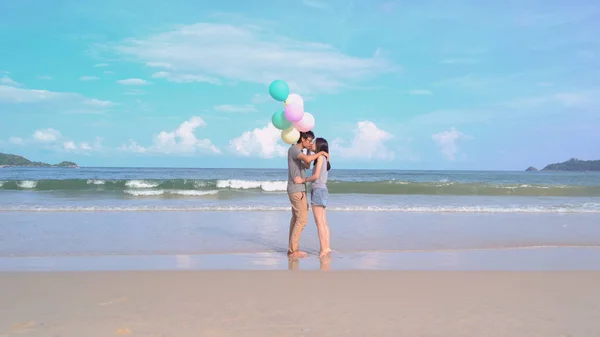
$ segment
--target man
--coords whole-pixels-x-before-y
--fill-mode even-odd
[[[308,217],[308,203],[305,184],[294,184],[294,177],[306,178],[305,169],[310,168],[310,163],[315,160],[321,155],[329,155],[323,151],[317,154],[308,155],[308,151],[312,149],[312,144],[315,137],[312,131],[300,133],[300,137],[295,145],[291,146],[288,152],[288,176],[287,191],[292,210],[292,216],[290,221],[289,238],[288,257],[301,258],[308,256],[305,252],[300,251],[299,246],[299,241],[301,234],[307,223]],[[303,153],[303,149],[307,149],[307,154]]]

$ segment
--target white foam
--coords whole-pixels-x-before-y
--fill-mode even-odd
[[[2,187],[6,181],[0,181],[0,187]]]
[[[235,180],[217,180],[217,188],[242,189],[260,189],[264,191],[274,192],[277,191],[286,191],[287,187],[287,181],[257,181]]]
[[[87,179],[87,184],[90,185],[104,185],[106,182],[103,180],[95,180],[89,179],[88,181]]]
[[[124,191],[124,193],[134,196],[139,197],[157,196],[164,195],[171,195],[192,196],[200,196],[213,195],[219,192],[216,190],[209,191],[187,190],[165,190],[143,189],[129,189]]]
[[[194,181],[193,184],[195,188],[201,188],[206,187],[210,184],[206,181]]]
[[[564,213],[562,214],[575,213],[600,214],[600,205],[594,203],[590,208],[578,207],[512,207],[506,208],[490,206],[440,207],[432,206],[336,206],[327,207],[329,211],[340,212],[387,212],[410,213],[519,213]],[[277,212],[289,212],[289,206],[268,206],[264,205],[244,206],[156,206],[149,205],[147,206],[61,206],[57,207],[35,206],[0,206],[0,211],[50,212],[86,212],[103,211],[124,212],[147,211],[194,211],[217,212],[260,211]],[[145,191],[134,191],[132,192],[141,195],[149,195],[154,192],[162,194],[167,192],[160,190],[149,190]]]
[[[154,196],[161,195],[165,192],[162,190],[124,190],[124,193],[135,196]]]
[[[130,188],[152,188],[156,187],[161,183],[142,180],[130,180],[125,183],[125,187],[126,186]]]
[[[16,184],[21,188],[30,189],[31,189],[35,188],[37,185],[37,181],[25,180],[26,181],[21,181]]]
[[[166,192],[170,194],[189,196],[197,196],[214,195],[218,193],[220,191],[214,190],[207,191],[189,190],[170,190]]]

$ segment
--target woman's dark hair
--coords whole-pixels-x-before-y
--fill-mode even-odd
[[[315,153],[317,153],[323,151],[327,153],[329,153],[329,149],[327,140],[319,137],[315,139]],[[328,159],[327,161],[327,171],[331,170],[331,166]],[[316,166],[317,160],[315,160],[314,163],[313,167]]]

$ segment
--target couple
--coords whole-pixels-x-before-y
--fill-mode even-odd
[[[309,203],[306,194],[306,183],[311,182],[311,201],[314,217],[317,227],[320,244],[320,257],[328,256],[331,252],[330,245],[330,235],[326,215],[326,210],[328,194],[327,185],[328,172],[330,168],[328,142],[323,138],[315,138],[312,131],[300,133],[300,137],[296,144],[290,147],[288,151],[288,176],[287,191],[292,208],[292,216],[290,222],[288,256],[292,258],[302,258],[308,255],[299,249],[299,241],[301,234],[307,223]],[[306,177],[305,170],[309,168],[312,161],[314,163],[312,176]],[[307,150],[305,155],[303,149]]]

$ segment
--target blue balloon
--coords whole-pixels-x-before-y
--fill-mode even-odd
[[[270,84],[269,89],[270,96],[277,101],[278,101],[282,102],[286,100],[289,95],[289,88],[286,82],[282,80],[275,80]]]

